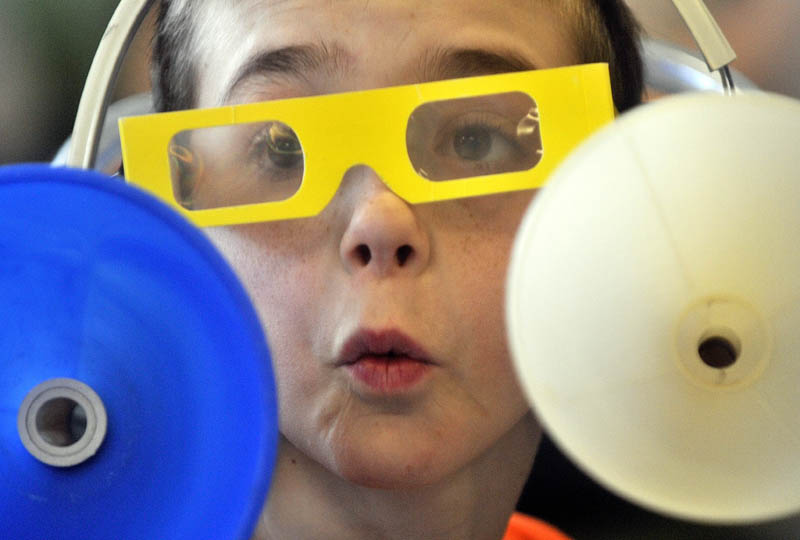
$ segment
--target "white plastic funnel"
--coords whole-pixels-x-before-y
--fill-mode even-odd
[[[536,198],[524,220],[516,241],[509,276],[507,304],[510,340],[521,381],[543,423],[563,450],[595,478],[619,494],[657,511],[681,517],[714,522],[747,522],[782,516],[800,509],[800,258],[800,102],[769,95],[692,95],[667,99],[635,110],[595,136],[567,160]]]

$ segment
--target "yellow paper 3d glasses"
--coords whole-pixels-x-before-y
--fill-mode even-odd
[[[309,217],[320,213],[332,198],[347,170],[356,165],[370,166],[396,195],[415,204],[541,187],[556,165],[580,142],[615,116],[606,64],[587,65],[450,80],[363,91],[214,108],[163,113],[120,119],[120,131],[126,180],[158,196],[201,227]]]

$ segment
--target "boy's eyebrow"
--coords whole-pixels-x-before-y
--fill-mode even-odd
[[[260,51],[248,59],[239,69],[224,93],[221,103],[226,103],[241,84],[253,76],[281,75],[304,79],[313,71],[322,70],[332,73],[348,71],[354,61],[353,55],[336,44],[319,43],[295,45],[272,50]],[[532,70],[536,69],[535,65],[523,56],[511,50],[492,50],[476,48],[459,48],[442,47],[428,50],[423,53],[416,67],[417,80],[423,82],[473,76]]]
[[[433,81],[464,77],[533,70],[537,69],[535,65],[523,56],[511,50],[500,50],[496,51],[474,48],[436,48],[423,54],[418,67],[418,78],[422,81]]]
[[[329,46],[325,43],[318,44],[307,44],[290,46],[272,50],[260,51],[248,59],[238,70],[223,95],[222,103],[227,102],[239,86],[248,79],[255,76],[264,76],[272,74],[305,78],[308,73],[321,69],[331,72],[344,71],[350,66],[353,60],[351,55],[342,48],[336,45]]]

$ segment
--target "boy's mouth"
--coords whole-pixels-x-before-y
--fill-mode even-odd
[[[360,330],[351,336],[345,343],[338,357],[336,366],[344,368],[356,381],[364,386],[370,393],[385,394],[398,394],[410,390],[423,380],[436,364],[423,348],[406,335],[397,330],[375,331]]]

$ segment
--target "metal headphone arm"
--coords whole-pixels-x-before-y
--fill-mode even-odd
[[[116,79],[127,51],[139,27],[155,0],[122,0],[115,11],[104,33],[94,57],[79,104],[66,163],[67,166],[86,169],[91,169],[94,164],[104,119]]]
[[[702,0],[672,0],[688,27],[703,55],[710,71],[720,71],[724,90],[726,94],[733,94],[735,90],[733,79],[730,72],[729,65],[736,59],[736,55],[714,18]]]

